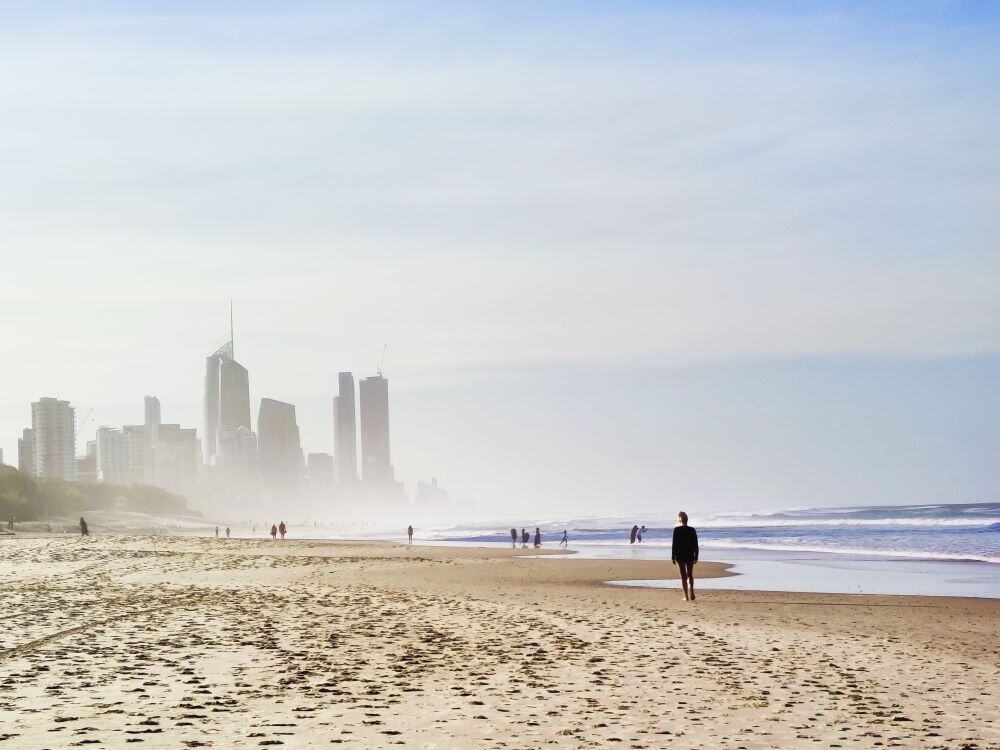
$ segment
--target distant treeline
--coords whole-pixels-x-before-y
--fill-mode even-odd
[[[156,514],[179,514],[188,512],[185,498],[157,487],[141,485],[126,486],[87,482],[68,482],[56,479],[35,479],[9,466],[0,466],[0,519],[4,522],[12,516],[19,521],[34,521],[56,516],[74,516],[96,510],[120,510]]]

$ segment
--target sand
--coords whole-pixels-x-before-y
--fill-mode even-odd
[[[606,586],[602,580],[660,578],[675,575],[668,563],[533,558],[512,550],[411,547],[380,543],[283,542],[152,537],[16,537],[0,539],[0,747],[291,747],[536,748],[540,747],[711,748],[873,747],[1000,748],[1000,600],[981,600],[705,591],[690,605],[675,591]],[[720,564],[702,563],[700,573],[723,572]]]

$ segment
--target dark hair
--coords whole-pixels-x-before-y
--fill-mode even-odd
[[[681,520],[685,526],[688,522],[688,517],[687,513],[683,511],[679,511],[678,516]]]

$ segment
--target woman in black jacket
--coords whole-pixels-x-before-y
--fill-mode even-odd
[[[672,549],[671,561],[678,566],[681,577],[685,601],[695,600],[693,569],[698,559],[698,540],[696,530],[688,525],[688,515],[682,511],[678,513],[678,526],[673,530]]]

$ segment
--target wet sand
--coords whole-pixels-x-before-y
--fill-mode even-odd
[[[705,591],[690,605],[675,591],[605,586],[603,580],[673,577],[668,562],[527,558],[522,550],[410,547],[381,543],[283,542],[155,537],[1,538],[0,747],[294,747],[535,748],[539,747],[710,748],[869,747],[1000,748],[1000,600]],[[722,566],[703,562],[698,572],[722,572]]]

